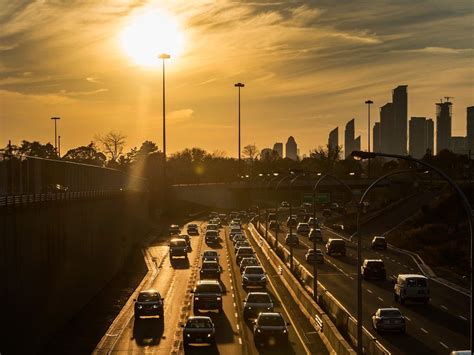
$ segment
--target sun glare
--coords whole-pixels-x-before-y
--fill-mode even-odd
[[[162,53],[170,54],[172,58],[178,56],[183,49],[184,37],[175,18],[170,14],[160,11],[146,11],[148,12],[133,17],[129,24],[123,30],[120,36],[120,42],[123,49],[128,56],[137,64],[143,66],[157,66],[159,63],[158,55]]]

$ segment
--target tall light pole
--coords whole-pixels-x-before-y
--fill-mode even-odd
[[[170,58],[170,54],[163,53],[158,56],[162,61],[162,92],[163,96],[162,99],[163,115],[162,113],[163,119],[163,130],[162,128],[163,134],[163,192],[166,200],[167,177],[166,168],[166,159],[167,161],[166,154],[166,107],[165,84],[165,60]]]
[[[239,177],[241,174],[241,103],[240,105],[241,99],[241,88],[245,87],[245,85],[244,84],[239,82],[233,85],[238,88],[238,171]]]
[[[55,145],[54,145],[56,157],[58,155],[58,151],[57,140],[58,142],[57,133],[57,121],[60,120],[60,117],[51,117],[51,121],[52,119],[54,122],[54,135]]]
[[[58,157],[61,158],[61,137],[59,134],[58,139]]]
[[[368,107],[368,136],[367,134],[368,142],[368,147],[367,151],[370,152],[371,150],[370,138],[371,122],[370,114],[371,112],[371,104],[373,104],[373,101],[369,99],[370,100],[365,101],[365,105],[366,103]],[[370,178],[370,160],[369,158],[368,163],[367,178]]]

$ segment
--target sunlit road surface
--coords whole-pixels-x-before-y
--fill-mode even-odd
[[[424,305],[407,302],[404,306],[394,300],[393,285],[389,279],[393,275],[408,273],[421,273],[417,266],[409,256],[403,255],[390,250],[382,251],[373,251],[370,247],[370,241],[367,237],[363,243],[363,259],[368,258],[380,259],[384,261],[387,272],[387,281],[363,281],[363,324],[388,350],[395,354],[405,353],[428,354],[445,354],[454,349],[469,349],[469,297],[451,289],[434,282],[430,282],[431,298],[429,305]],[[355,297],[357,282],[356,266],[357,260],[357,250],[355,244],[346,241],[347,251],[346,257],[336,256],[332,257],[325,255],[325,265],[318,264],[318,274],[319,280],[341,303],[355,317],[357,313],[357,297]],[[407,318],[406,334],[393,334],[387,333],[379,335],[372,329],[371,316],[378,308],[394,306],[400,309]],[[300,262],[312,273],[312,266],[304,260],[304,256],[308,248],[313,248],[312,244],[307,237],[300,236],[300,246],[294,248],[294,257]],[[340,234],[323,228],[324,243],[329,238],[339,238]],[[287,232],[286,226],[279,234],[279,240],[284,244],[284,238]],[[325,252],[323,243],[316,246]]]

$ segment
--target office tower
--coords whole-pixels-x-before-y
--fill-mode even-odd
[[[283,143],[280,143],[278,142],[274,144],[273,149],[278,155],[278,157],[283,158]]]
[[[295,137],[290,136],[287,141],[286,144],[285,150],[286,156],[286,158],[289,158],[293,160],[297,160],[297,144],[294,138]]]
[[[468,153],[467,137],[459,136],[454,136],[452,137],[451,138],[451,151],[454,153],[458,154],[467,155]]]
[[[433,121],[424,117],[411,117],[409,124],[409,154],[413,157],[419,159],[423,157],[426,153],[428,149],[432,152],[433,146]]]
[[[467,131],[466,129],[467,135],[467,149],[471,151],[471,154],[474,154],[474,106],[469,106],[471,107],[467,107]]]
[[[328,144],[328,148],[333,151],[336,150],[339,144],[338,139],[338,126],[329,133]]]
[[[451,149],[452,120],[452,103],[448,101],[436,103],[436,115],[437,119],[436,123],[437,127],[437,131],[436,138],[437,136],[436,146],[436,150],[437,154],[444,149]]]
[[[355,120],[354,118],[349,121],[348,122],[345,127],[344,138],[344,148],[345,158],[348,158],[352,152],[353,151],[355,150],[354,145],[355,125]]]
[[[392,133],[393,135],[393,153],[401,155],[406,155],[407,151],[407,114],[408,110],[407,103],[407,85],[400,85],[392,91],[393,114],[394,130]]]
[[[395,129],[394,121],[393,116],[393,103],[388,103],[381,107],[380,108],[380,141],[381,145],[380,148],[383,153],[394,153],[395,151],[393,147],[394,145],[393,140]]]
[[[359,135],[358,137],[354,139],[353,146],[353,150],[357,150],[360,151],[361,149],[361,138]]]
[[[373,144],[372,151],[375,152],[381,152],[381,124],[380,122],[376,122],[373,127],[372,137],[373,139]]]

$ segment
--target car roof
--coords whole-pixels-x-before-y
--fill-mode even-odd
[[[403,279],[410,278],[416,278],[429,279],[423,275],[417,274],[399,274],[398,277]]]
[[[139,295],[140,294],[147,294],[156,293],[160,294],[157,290],[153,289],[147,289],[149,290],[144,290],[140,291]]]
[[[282,314],[278,312],[261,312],[259,315],[259,317],[265,316],[270,317],[276,317],[283,318]]]
[[[208,320],[212,322],[212,319],[210,317],[206,316],[189,316],[187,320]]]
[[[169,241],[171,242],[175,242],[182,241],[186,242],[187,241],[183,238],[173,238]]]
[[[258,269],[256,268],[264,270],[263,269],[263,267],[259,265],[254,265],[256,266],[247,266],[245,269],[245,270],[250,269],[248,270],[253,269]]]
[[[210,253],[214,254],[218,254],[219,253],[215,250],[204,250],[203,253],[205,253],[212,254]]]
[[[248,296],[251,295],[266,295],[270,296],[268,292],[264,292],[260,291],[261,292],[250,292],[249,291]]]
[[[197,285],[209,284],[216,285],[214,284],[220,285],[218,281],[217,280],[213,280],[203,279],[204,280],[199,280],[197,283]]]
[[[364,262],[382,262],[383,264],[383,260],[381,259],[365,259]]]
[[[329,237],[328,242],[333,241],[343,241],[344,243],[344,240],[340,238],[330,238]]]
[[[382,311],[388,311],[393,310],[400,311],[399,308],[393,307],[387,307],[385,308],[380,308],[377,310]]]
[[[248,246],[250,247],[243,247],[239,248],[239,252],[241,250],[252,250],[253,251],[252,247]]]

